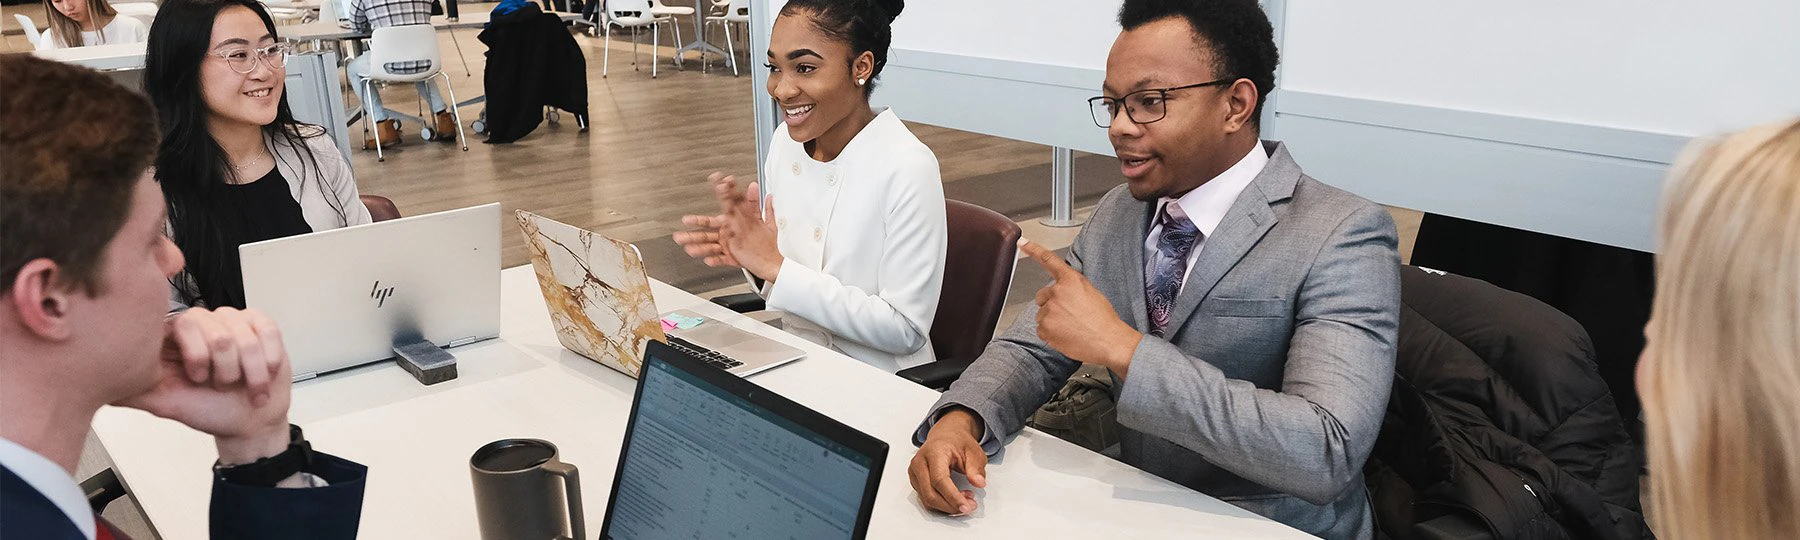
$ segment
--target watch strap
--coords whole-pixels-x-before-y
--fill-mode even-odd
[[[311,464],[313,457],[309,442],[304,439],[301,429],[296,425],[290,424],[290,443],[285,450],[275,455],[259,459],[251,463],[231,466],[215,463],[214,472],[219,479],[229,483],[248,486],[273,487],[283,480],[308,469]]]

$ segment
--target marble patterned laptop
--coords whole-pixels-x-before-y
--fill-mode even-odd
[[[648,341],[667,341],[640,255],[634,246],[519,209],[515,214],[531,255],[532,264],[560,342],[565,347],[594,361],[636,378],[641,368],[641,354]]]

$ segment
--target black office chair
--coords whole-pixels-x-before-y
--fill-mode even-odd
[[[994,334],[1010,286],[1017,255],[1017,242],[1022,233],[1016,223],[1001,214],[973,204],[950,200],[946,204],[948,239],[944,280],[930,337],[937,361],[900,371],[896,374],[925,386],[940,390],[947,388],[980,354]],[[765,300],[754,292],[711,298],[714,303],[741,313],[766,310]]]

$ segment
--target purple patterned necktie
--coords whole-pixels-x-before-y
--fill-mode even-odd
[[[1170,321],[1172,309],[1186,271],[1186,260],[1201,235],[1196,226],[1186,215],[1179,205],[1172,201],[1165,204],[1160,217],[1162,232],[1152,259],[1147,262],[1145,271],[1146,301],[1152,335],[1161,337]]]

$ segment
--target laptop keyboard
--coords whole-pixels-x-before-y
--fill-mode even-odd
[[[729,370],[744,364],[720,353],[692,343],[669,334],[667,343],[673,348],[695,357],[705,363],[723,370]]]

